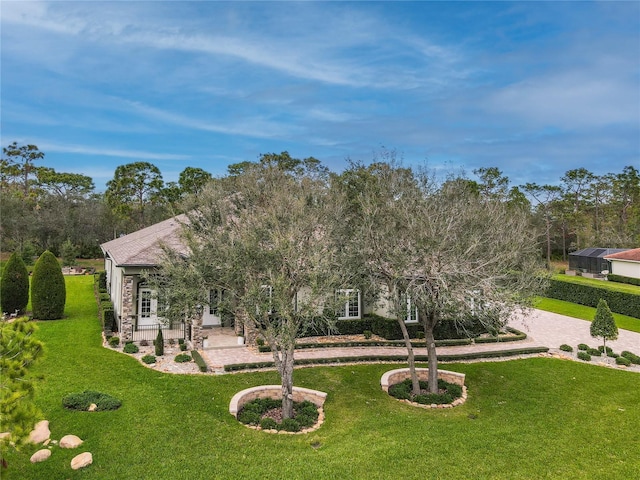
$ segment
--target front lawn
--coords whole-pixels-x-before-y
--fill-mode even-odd
[[[1,473],[3,479],[245,479],[268,478],[314,479],[334,478],[375,479],[433,479],[637,478],[640,466],[637,454],[640,444],[640,410],[636,399],[640,384],[639,374],[573,362],[544,358],[491,363],[449,364],[445,368],[466,373],[469,398],[464,405],[448,410],[423,410],[403,404],[382,392],[379,383],[382,372],[399,366],[380,364],[296,369],[295,384],[327,392],[326,421],[319,430],[307,435],[276,435],[247,429],[228,413],[229,400],[239,390],[266,383],[279,383],[275,371],[226,375],[169,375],[148,369],[132,358],[101,347],[100,328],[93,299],[91,277],[67,277],[68,303],[65,320],[40,322],[39,336],[47,345],[47,354],[34,373],[45,375],[37,390],[37,403],[51,423],[52,438],[59,439],[66,434],[76,434],[86,442],[77,450],[53,449],[53,456],[41,464],[28,463],[35,446],[8,457],[9,469]],[[63,395],[92,389],[115,396],[123,402],[118,411],[90,412],[66,411],[61,404]],[[82,451],[91,451],[94,464],[80,471],[70,470],[70,459]]]
[[[565,301],[543,297],[539,297],[537,301],[535,308],[572,317],[589,321],[593,320],[595,316],[596,308],[581,305]],[[619,328],[628,330],[640,333],[640,319],[616,313],[613,314],[616,324]]]

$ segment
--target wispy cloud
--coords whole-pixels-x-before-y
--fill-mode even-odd
[[[69,144],[61,144],[45,141],[38,141],[38,146],[41,151],[61,153],[86,155],[123,158],[142,160],[158,160],[181,161],[189,160],[191,156],[180,154],[172,154],[144,151],[137,150],[117,149],[107,147],[103,148],[92,146]]]

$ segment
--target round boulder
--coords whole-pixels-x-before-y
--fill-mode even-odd
[[[84,452],[74,457],[71,461],[71,467],[74,471],[85,467],[91,464],[93,460],[91,452]]]
[[[32,455],[30,459],[31,463],[36,463],[44,461],[50,457],[52,452],[48,449],[41,449],[36,452]]]
[[[74,435],[66,435],[60,440],[59,445],[62,448],[69,448],[71,449],[76,448],[82,444],[84,442],[78,436]]]
[[[29,437],[28,442],[36,444],[44,442],[50,438],[49,421],[43,420],[36,424],[34,430],[30,433]]]

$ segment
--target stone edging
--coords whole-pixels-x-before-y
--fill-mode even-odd
[[[429,405],[421,404],[407,400],[399,400],[404,403],[426,409],[441,409],[452,408],[465,403],[467,398],[467,389],[464,384],[465,378],[465,374],[457,372],[438,369],[438,379],[442,379],[450,383],[456,384],[462,386],[462,396],[448,404],[433,404]],[[388,393],[389,386],[399,383],[409,377],[410,373],[409,367],[385,372],[382,376],[380,381],[382,390]],[[415,368],[419,380],[425,381],[428,380],[428,368]]]
[[[307,400],[315,404],[318,408],[319,416],[316,424],[299,432],[290,432],[274,430],[264,430],[257,426],[242,424],[247,427],[256,430],[262,430],[269,433],[292,434],[310,433],[318,429],[324,421],[324,414],[323,405],[326,399],[327,393],[315,390],[293,386],[293,401],[300,402]],[[263,398],[282,399],[282,385],[262,385],[243,390],[235,394],[232,398],[229,405],[229,412],[236,418],[243,405],[258,398]]]

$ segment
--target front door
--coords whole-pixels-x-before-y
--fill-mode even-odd
[[[209,293],[209,305],[205,306],[204,310],[203,315],[202,323],[203,327],[220,326],[222,323],[220,308],[220,304],[222,300],[223,291],[217,289],[212,289]]]

